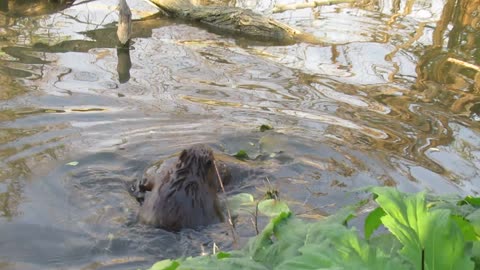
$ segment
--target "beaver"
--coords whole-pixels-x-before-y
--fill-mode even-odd
[[[224,221],[224,217],[217,193],[220,185],[215,169],[213,151],[206,145],[200,143],[182,151],[178,158],[165,160],[160,166],[156,165],[146,170],[143,178],[132,186],[131,190],[138,201],[142,203],[138,217],[140,222],[172,231],[177,231],[183,228],[196,228]],[[223,165],[219,168],[223,175],[227,181],[229,177]]]

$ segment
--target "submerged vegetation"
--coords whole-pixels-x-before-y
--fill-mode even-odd
[[[316,222],[309,222],[299,219],[285,207],[276,207],[284,210],[274,216],[260,234],[250,240],[243,249],[230,252],[219,252],[213,255],[174,260],[163,260],[152,266],[151,270],[210,269],[367,269],[423,269],[427,270],[456,269],[480,269],[480,198],[469,197],[462,199],[429,196],[424,192],[413,194],[405,194],[393,188],[374,187],[370,190],[373,195],[373,201],[377,207],[370,211],[365,220],[363,236],[356,228],[345,225],[354,215],[359,205],[344,208],[332,216]],[[370,206],[370,202],[364,201],[362,207]]]

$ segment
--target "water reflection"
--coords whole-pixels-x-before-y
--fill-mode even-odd
[[[433,44],[424,51],[419,60],[417,71],[418,71],[418,80],[416,86],[419,90],[424,92],[423,99],[427,102],[433,102],[441,100],[442,104],[449,106],[450,110],[457,115],[470,115],[469,108],[473,106],[480,101],[478,80],[480,69],[477,55],[478,53],[479,38],[478,31],[479,27],[478,20],[480,9],[480,4],[474,1],[447,1],[440,20],[432,35]],[[444,35],[448,35],[448,41],[444,41]],[[453,25],[452,29],[448,31],[449,25]],[[440,84],[445,87],[440,87]]]
[[[70,265],[95,269],[117,260],[138,268],[162,258],[196,254],[210,249],[213,242],[231,245],[222,225],[199,232],[172,234],[140,226],[133,221],[137,205],[124,188],[124,184],[139,176],[150,163],[168,156],[193,143],[209,143],[218,153],[231,154],[246,148],[262,171],[236,190],[262,195],[265,174],[297,213],[314,218],[337,210],[342,204],[357,201],[362,195],[348,191],[367,185],[387,185],[410,191],[429,189],[439,193],[474,194],[480,192],[480,103],[478,85],[478,6],[475,1],[423,1],[377,0],[291,11],[272,15],[277,19],[324,39],[326,44],[299,43],[287,46],[269,46],[217,34],[157,15],[143,14],[144,7],[132,0],[132,37],[134,44],[132,50],[117,49],[115,0],[105,0],[70,6],[59,13],[34,17],[3,17],[0,32],[0,141],[0,235],[22,233],[31,236],[34,231],[43,230],[45,235],[32,236],[35,243],[44,243],[52,251],[37,257],[34,249],[24,250],[6,237],[0,236],[0,261],[14,260],[17,268],[25,265],[45,269]],[[85,257],[67,256],[63,264],[58,261],[58,241],[67,243],[73,250],[85,251]],[[224,1],[228,5],[245,6],[259,3],[259,9],[267,9],[275,3],[268,1]],[[239,227],[243,237],[252,233],[248,217],[241,217]],[[258,126],[271,123],[275,130],[265,133],[258,132]],[[1,243],[11,243],[8,251]],[[72,240],[79,246],[70,246]]]
[[[121,83],[125,83],[129,81],[130,77],[130,70],[132,66],[132,65],[130,57],[130,48],[117,48],[117,56],[118,60],[117,65],[117,70],[120,84]]]
[[[1,1],[0,8],[0,12],[7,16],[12,17],[28,17],[39,16],[54,13],[70,7],[76,0],[5,0]]]

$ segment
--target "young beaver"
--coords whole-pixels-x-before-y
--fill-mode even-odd
[[[159,167],[155,166],[147,170],[144,177],[138,184],[136,188],[132,186],[132,190],[137,188],[137,194],[140,193],[144,195],[146,191],[152,191],[146,195],[144,201],[139,213],[139,218],[141,222],[166,229],[175,231],[185,228],[194,228],[220,222],[224,219],[217,194],[219,186],[214,165],[214,158],[212,150],[207,145],[196,145],[184,150],[183,150],[177,160],[167,160]],[[143,200],[142,195],[136,197],[139,201]]]

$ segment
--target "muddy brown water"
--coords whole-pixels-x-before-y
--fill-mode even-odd
[[[148,165],[165,158],[194,143],[208,143],[219,153],[232,154],[242,149],[258,159],[249,163],[262,169],[262,173],[252,174],[229,193],[250,192],[259,198],[267,188],[266,176],[297,214],[310,218],[334,212],[340,207],[366,197],[356,189],[371,185],[395,186],[404,191],[428,190],[440,194],[478,195],[480,188],[480,139],[479,6],[472,1],[369,1],[285,12],[272,15],[277,19],[323,40],[322,44],[299,43],[286,46],[268,44],[212,33],[204,29],[160,16],[148,17],[156,12],[155,8],[139,0],[128,1],[135,16],[133,48],[129,51],[117,50],[115,37],[116,1],[36,2],[9,0],[0,7],[0,269],[127,269],[146,268],[159,259],[210,253],[214,242],[226,250],[232,246],[228,226],[220,224],[203,229],[172,233],[137,224],[134,217],[139,205],[127,192],[125,184],[140,176]],[[267,13],[276,2],[262,1],[229,1],[226,3]],[[239,218],[239,233],[243,240],[254,234],[249,217]],[[261,124],[271,124],[275,130],[261,133],[257,130]]]

